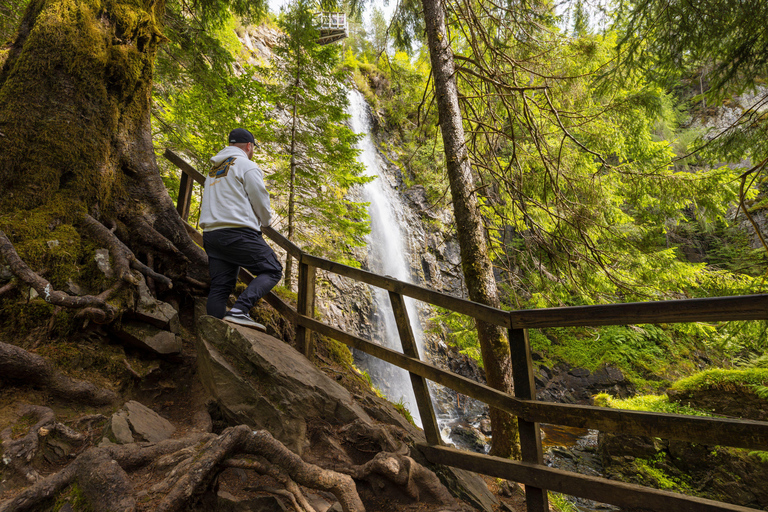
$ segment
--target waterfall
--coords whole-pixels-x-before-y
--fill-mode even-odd
[[[366,167],[366,174],[377,178],[365,185],[363,192],[366,201],[370,203],[371,232],[368,237],[369,265],[370,271],[406,282],[412,282],[409,266],[410,252],[405,240],[404,208],[399,196],[383,170],[385,165],[372,140],[368,107],[362,95],[354,89],[349,92],[349,105],[350,122],[355,133],[364,134],[357,147],[361,150],[358,160]],[[381,390],[390,401],[397,403],[401,401],[412,415],[417,425],[422,426],[408,372],[390,364],[364,354],[356,354],[356,359],[362,360],[375,386]],[[403,353],[394,315],[387,290],[373,288],[375,312],[374,329],[375,341],[388,348]],[[413,300],[406,297],[406,307],[420,356],[423,357],[423,331],[418,318],[418,311]]]

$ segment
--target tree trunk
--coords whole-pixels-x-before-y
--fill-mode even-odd
[[[77,266],[89,249],[80,236],[93,238],[94,228],[84,226],[88,215],[109,229],[103,230],[124,245],[138,265],[138,257],[152,261],[176,283],[194,283],[198,286],[207,279],[207,260],[203,251],[191,241],[159,175],[151,138],[150,113],[153,68],[158,45],[163,39],[159,23],[164,17],[164,1],[145,0],[131,6],[112,0],[96,4],[73,0],[31,0],[17,36],[0,71],[0,230],[5,232],[24,261],[35,270],[46,267],[58,274],[66,267],[54,259],[57,247],[66,246],[75,275],[56,275],[50,280],[54,288],[77,275]],[[122,280],[136,283],[127,274]]]
[[[296,71],[294,100],[292,116],[291,138],[290,159],[290,175],[288,207],[288,240],[293,241],[295,226],[295,194],[296,172],[296,142],[297,114],[299,97],[300,75],[300,65],[297,65]],[[291,255],[286,252],[286,259],[284,285],[289,290],[291,290],[291,284],[293,268]]]
[[[499,308],[499,299],[492,266],[487,249],[484,230],[476,196],[474,180],[467,152],[458,96],[453,56],[446,30],[444,12],[440,0],[422,0],[440,122],[450,184],[463,272],[471,300]],[[512,383],[509,344],[501,327],[477,321],[477,326],[481,352],[489,385],[502,391],[510,392]],[[493,435],[490,454],[503,457],[519,457],[518,437],[516,419],[501,410],[490,408],[490,416]]]

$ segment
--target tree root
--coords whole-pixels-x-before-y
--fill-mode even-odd
[[[194,505],[194,500],[204,493],[224,467],[246,467],[274,477],[286,487],[289,498],[297,509],[306,512],[314,512],[298,485],[328,491],[335,495],[345,512],[364,512],[364,506],[358,495],[354,482],[350,476],[323,469],[305,462],[265,431],[253,431],[245,425],[226,429],[221,435],[199,434],[182,439],[150,443],[115,445],[87,449],[66,467],[59,472],[39,480],[10,500],[0,504],[0,512],[21,512],[37,510],[43,501],[53,498],[76,479],[85,496],[96,512],[107,509],[129,512],[136,510],[136,494],[127,472],[150,465],[154,473],[163,472],[166,476],[149,490],[149,496],[163,496],[154,510],[168,512],[182,510]],[[238,455],[255,456],[256,461],[233,459]]]
[[[138,285],[139,281],[133,274],[130,269],[132,268],[153,279],[162,283],[169,288],[172,288],[172,281],[167,277],[154,271],[149,267],[138,260],[133,252],[109,229],[91,216],[86,214],[83,219],[83,223],[95,240],[101,242],[107,246],[115,261],[115,268],[118,278],[134,285]]]
[[[346,472],[354,478],[359,480],[366,479],[373,475],[379,475],[398,485],[408,496],[416,501],[420,501],[425,493],[430,495],[438,504],[458,510],[458,503],[433,472],[406,455],[399,453],[380,452],[373,459],[362,465],[349,468]]]
[[[136,233],[141,233],[141,240],[150,247],[158,251],[172,256],[179,259],[185,263],[190,263],[189,258],[176,247],[171,241],[149,224],[145,218],[139,216],[124,220],[129,229]]]
[[[276,466],[264,461],[249,461],[238,459],[229,459],[222,464],[223,466],[237,468],[253,470],[261,474],[269,476],[284,485],[285,489],[284,492],[290,494],[289,498],[298,512],[315,512],[314,508],[310,505],[300,488],[291,478]]]
[[[1,296],[16,288],[16,283],[15,281],[11,281],[7,283],[0,287],[0,296]]]
[[[113,321],[117,314],[117,310],[102,297],[90,295],[82,296],[71,296],[64,292],[58,290],[54,290],[49,282],[33,271],[26,264],[18,255],[12,243],[7,237],[4,232],[0,230],[0,252],[10,267],[12,272],[22,281],[34,289],[43,299],[52,304],[69,308],[88,308],[88,317],[97,323],[107,323]]]
[[[169,512],[178,510],[179,505],[187,502],[190,498],[204,489],[215,475],[214,470],[234,454],[243,454],[260,455],[272,464],[278,466],[298,484],[329,491],[335,495],[345,512],[361,512],[365,510],[356,490],[355,484],[349,476],[329,471],[307,463],[276,440],[266,431],[251,431],[247,426],[241,425],[226,430],[222,435],[208,443],[191,466],[176,482],[157,508],[161,512]]]
[[[55,421],[55,415],[50,408],[34,405],[24,404],[19,407],[18,413],[20,418],[25,423],[35,420],[35,424],[30,424],[27,434],[20,438],[13,439],[13,427],[8,427],[0,433],[2,443],[3,463],[31,483],[39,481],[42,477],[30,464],[33,459],[41,451],[41,445],[54,438],[58,440],[54,443],[60,447],[63,442],[75,449],[84,445],[88,439],[85,435],[81,434],[62,424]]]
[[[39,387],[43,387],[58,397],[65,400],[97,406],[109,405],[115,401],[117,396],[113,391],[99,388],[88,382],[74,380],[58,372],[53,365],[42,357],[31,353],[13,345],[0,342],[0,374],[5,379]]]

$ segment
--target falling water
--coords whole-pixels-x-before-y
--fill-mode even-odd
[[[367,175],[377,177],[364,187],[365,200],[370,203],[371,232],[368,239],[370,271],[389,276],[402,281],[412,282],[409,268],[410,254],[408,247],[404,244],[403,219],[403,204],[385,174],[381,172],[385,165],[371,138],[369,114],[366,102],[358,91],[350,90],[349,97],[352,130],[364,136],[357,145],[361,152],[357,159],[366,167]],[[412,415],[417,424],[422,425],[408,372],[372,357],[367,357],[363,354],[355,354],[363,359],[374,384],[393,402],[402,402]],[[388,348],[403,352],[394,315],[387,291],[379,288],[374,288],[375,323],[374,333],[379,337],[376,341]],[[423,333],[419,320],[416,306],[411,299],[406,298],[406,307],[419,352],[423,355]]]

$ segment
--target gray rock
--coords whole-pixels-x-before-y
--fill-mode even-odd
[[[308,442],[306,438],[306,423],[309,418],[320,418],[332,424],[344,424],[359,419],[368,422],[372,421],[368,415],[354,400],[347,390],[313,366],[306,358],[291,347],[276,339],[248,328],[234,327],[210,316],[202,316],[198,322],[198,336],[197,345],[199,374],[205,388],[216,400],[226,419],[234,424],[246,424],[254,428],[266,429],[290,449],[300,454]]]
[[[134,439],[127,419],[127,415],[123,412],[119,412],[112,415],[110,426],[115,443],[120,444],[126,444],[133,443]]]
[[[110,259],[110,255],[108,249],[96,249],[94,258],[96,262],[98,268],[106,277],[110,278],[114,276],[114,272],[111,266]]]
[[[123,406],[127,420],[136,436],[142,440],[150,442],[158,442],[170,438],[176,429],[170,422],[139,402],[133,401],[129,401]]]
[[[150,442],[158,442],[170,438],[176,429],[170,422],[139,402],[129,401],[117,412],[113,415],[99,445],[103,446],[109,444],[126,444],[143,441]]]
[[[177,310],[170,304],[159,300],[153,297],[150,292],[145,280],[141,278],[138,288],[139,296],[134,311],[127,312],[127,316],[147,323],[164,330],[169,330],[177,335],[180,331],[180,323]]]
[[[127,343],[135,347],[162,355],[177,354],[181,352],[182,346],[181,338],[177,335],[171,332],[146,323],[128,320],[122,323],[120,330],[116,332],[117,336]]]

